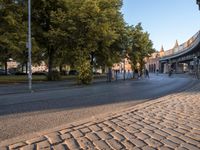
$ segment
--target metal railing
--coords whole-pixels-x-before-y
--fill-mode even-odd
[[[167,57],[175,55],[183,52],[186,51],[191,48],[195,45],[199,43],[200,41],[200,31],[197,32],[197,33],[184,43],[180,45],[179,46],[165,51],[163,57]]]

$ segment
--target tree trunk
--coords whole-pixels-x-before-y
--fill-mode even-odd
[[[26,74],[28,74],[28,62],[25,63],[26,67]]]
[[[61,63],[59,66],[60,74],[63,74],[62,65]]]
[[[48,66],[48,80],[51,81],[53,80],[53,76],[52,78],[53,74],[52,71],[53,73],[53,49],[51,48],[49,49],[49,53]]]
[[[5,75],[9,74],[8,73],[7,61],[6,59],[4,63],[5,67]]]
[[[112,80],[112,71],[111,67],[109,67],[108,72],[108,82],[111,82]]]
[[[24,71],[24,63],[22,63],[22,65],[21,70],[23,74]]]

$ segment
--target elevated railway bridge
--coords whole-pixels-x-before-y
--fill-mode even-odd
[[[160,72],[165,73],[170,72],[168,71],[172,70],[176,73],[190,72],[195,74],[199,79],[200,77],[200,31],[199,31],[187,41],[184,43],[180,45],[175,45],[175,47],[169,50],[165,51],[164,52],[163,56],[159,59],[159,68]]]

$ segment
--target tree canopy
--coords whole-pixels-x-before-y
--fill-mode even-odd
[[[122,0],[41,0],[32,1],[32,22],[33,62],[38,64],[42,61],[46,62],[48,66],[48,76],[49,80],[52,80],[52,74],[55,68],[67,64],[73,68],[78,70],[79,74],[78,79],[82,82],[91,82],[92,70],[94,66],[110,67],[121,60],[124,50],[129,57],[133,67],[138,62],[142,65],[144,57],[148,56],[153,52],[151,40],[149,38],[149,34],[143,31],[141,24],[135,26],[127,26],[124,20],[121,12]],[[21,63],[27,62],[27,51],[26,47],[27,35],[27,1],[21,0],[0,0],[0,61],[6,62],[10,56]]]

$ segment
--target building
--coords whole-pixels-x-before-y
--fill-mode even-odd
[[[164,50],[163,45],[160,50],[161,51],[157,51],[152,54],[151,57],[146,58],[145,61],[146,62],[145,66],[148,71],[154,73],[157,71],[155,70],[159,70],[160,66],[159,67],[159,62],[160,58],[164,56]]]
[[[128,71],[132,72],[132,68],[130,62],[126,57],[125,59],[124,59],[119,63],[115,63],[112,68],[112,70],[116,70],[122,73],[122,71],[123,73],[125,69],[125,72],[130,72]]]

